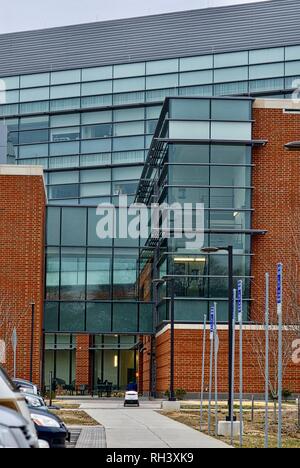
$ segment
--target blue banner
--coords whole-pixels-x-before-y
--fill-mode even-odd
[[[241,280],[239,281],[238,282],[238,312],[239,316],[241,316],[243,311],[243,281]]]

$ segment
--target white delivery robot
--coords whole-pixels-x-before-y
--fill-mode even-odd
[[[126,390],[125,396],[124,407],[130,406],[134,406],[138,407],[140,406],[138,392],[133,390],[128,390],[127,392]]]

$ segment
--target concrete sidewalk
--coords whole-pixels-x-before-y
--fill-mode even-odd
[[[105,427],[106,435],[107,448],[230,448],[229,446],[213,438],[207,436],[187,426],[172,420],[156,412],[160,408],[160,404],[155,402],[142,402],[140,408],[124,408],[121,403],[95,402],[82,404],[81,409],[85,410],[90,416]]]

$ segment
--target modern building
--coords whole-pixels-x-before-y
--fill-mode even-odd
[[[263,185],[267,182],[282,183],[280,172],[273,174],[273,151],[267,159],[262,154],[277,145],[276,164],[298,159],[283,146],[298,139],[298,114],[282,112],[300,83],[300,37],[297,30],[300,8],[298,0],[273,1],[200,10],[2,35],[0,65],[1,89],[5,88],[5,102],[0,103],[0,122],[8,127],[15,150],[17,164],[43,166],[48,198],[45,251],[45,285],[43,331],[36,325],[37,346],[43,349],[44,383],[51,370],[60,383],[95,386],[98,381],[110,381],[117,388],[125,388],[128,382],[138,378],[141,390],[164,392],[168,386],[168,291],[162,291],[162,301],[159,305],[151,280],[169,269],[178,276],[199,276],[199,280],[179,281],[176,293],[177,322],[185,337],[178,346],[178,375],[185,380],[187,374],[194,375],[194,383],[178,380],[178,385],[196,393],[199,367],[196,355],[201,336],[198,328],[212,301],[219,301],[221,326],[226,327],[226,256],[221,254],[204,261],[186,262],[181,259],[189,255],[178,245],[160,246],[170,261],[151,261],[156,246],[141,238],[135,240],[119,237],[103,240],[97,236],[98,215],[96,209],[99,204],[114,204],[118,211],[119,195],[128,195],[128,203],[143,200],[151,187],[148,178],[153,152],[162,155],[157,138],[164,116],[161,109],[171,103],[184,108],[174,120],[168,141],[163,142],[164,151],[174,152],[175,167],[170,166],[159,182],[160,197],[167,196],[175,201],[203,202],[207,205],[205,235],[207,245],[234,245],[235,276],[244,280],[245,318],[250,322],[256,319],[263,292],[255,290],[257,277],[262,285],[262,271],[272,267],[281,241],[277,230],[280,223],[271,208],[267,218]],[[253,97],[280,99],[279,111],[256,109]],[[274,227],[278,235],[274,244],[263,244]],[[264,248],[272,253],[259,264]],[[292,199],[296,199],[297,185],[290,186]],[[285,130],[274,126],[273,113]],[[186,139],[193,140],[198,132],[196,144],[186,146]],[[240,99],[216,99],[234,95]],[[292,119],[293,127],[284,127]],[[23,305],[23,321],[27,323]]]

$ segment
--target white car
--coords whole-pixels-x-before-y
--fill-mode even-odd
[[[27,424],[27,434],[28,440],[30,447],[35,448],[39,448],[39,444],[35,427],[31,419],[30,413],[25,400],[23,394],[19,392],[2,367],[0,365],[0,407],[7,408],[14,411],[20,415],[26,420]]]
[[[139,401],[138,392],[134,391],[127,391],[125,394],[125,396],[124,407],[129,406],[135,406],[139,407],[140,406]]]

